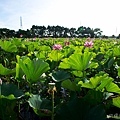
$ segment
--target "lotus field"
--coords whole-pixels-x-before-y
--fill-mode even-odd
[[[114,39],[100,39],[82,38],[84,39],[76,38],[72,39],[62,38],[35,38],[31,39],[17,38],[1,39],[0,42],[0,120],[99,120],[116,119],[120,119],[120,40]]]

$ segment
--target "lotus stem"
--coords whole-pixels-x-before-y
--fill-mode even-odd
[[[1,97],[1,84],[0,86],[0,99]]]
[[[49,83],[49,88],[48,93],[51,94],[52,98],[52,111],[51,120],[54,120],[54,93],[56,90],[55,83]]]
[[[0,79],[0,98],[1,96],[1,89],[2,81],[0,77]]]
[[[52,93],[52,120],[54,120],[54,90]]]
[[[20,102],[18,100],[18,113],[20,113]],[[20,87],[19,81],[18,80],[18,90]]]
[[[1,89],[2,81],[0,77],[0,101],[2,105],[2,98]],[[3,111],[2,109],[2,114],[3,120],[5,120],[4,117]]]

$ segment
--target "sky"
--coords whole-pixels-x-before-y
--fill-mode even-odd
[[[22,18],[22,29],[27,30],[25,29],[29,29],[34,25],[43,26],[43,25],[47,27],[48,25],[53,26],[54,24],[54,26],[58,25],[70,28],[74,27],[76,29],[81,26],[89,27],[94,29],[95,28],[99,28],[104,32],[101,34],[108,35],[118,35],[120,32],[120,13],[119,15],[120,9],[119,4],[120,0],[0,0],[0,28],[6,28],[10,29],[15,30],[21,29],[20,20],[20,15]]]

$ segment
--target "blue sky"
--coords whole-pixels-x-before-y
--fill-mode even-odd
[[[23,29],[30,29],[33,25],[37,25],[41,26],[43,25],[47,27],[49,25],[59,25],[70,28],[73,27],[77,28],[82,25],[83,26],[94,28],[99,28],[104,32],[102,33],[108,35],[119,34],[120,32],[120,18],[119,14],[120,10],[119,4],[119,0],[0,0],[0,28],[5,28],[17,30],[20,29],[20,15],[22,18]]]

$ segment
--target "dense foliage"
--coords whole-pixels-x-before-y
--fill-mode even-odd
[[[93,29],[89,27],[80,26],[78,29],[74,28],[69,28],[61,26],[47,26],[49,27],[41,26],[37,26],[33,25],[31,29],[23,30],[19,29],[18,31],[10,30],[6,28],[1,28],[0,31],[0,38],[3,38],[8,37],[6,38],[16,37],[33,38],[38,37],[42,38],[46,37],[61,38],[65,38],[82,37],[80,38],[87,37],[100,37],[102,35],[102,31],[98,28]]]
[[[120,41],[114,39],[110,40],[102,39],[104,40],[87,38],[80,39],[78,38],[73,39],[69,38],[57,38],[41,38],[43,39],[35,38],[31,39],[19,38],[11,38],[9,39],[1,39],[0,42],[0,107],[0,120],[79,120],[106,120],[108,117],[113,118],[113,117],[118,119],[120,116]]]

